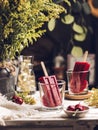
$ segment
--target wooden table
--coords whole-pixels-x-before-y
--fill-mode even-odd
[[[0,129],[5,130],[50,130],[48,129],[55,130],[92,130],[94,129],[97,124],[98,126],[98,108],[90,108],[89,112],[87,113],[85,117],[81,118],[68,118],[66,114],[65,114],[63,110],[44,111],[39,110],[39,114],[37,113],[33,118],[33,116],[29,118],[24,118],[26,119],[22,118],[18,119],[10,120],[5,121],[6,125],[7,126],[0,126]],[[69,100],[65,99],[64,101],[64,105],[65,107],[69,105],[70,104],[75,104],[80,102],[81,101]],[[82,103],[84,103],[83,99],[81,102]]]

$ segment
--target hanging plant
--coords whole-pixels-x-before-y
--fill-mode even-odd
[[[62,15],[61,15],[60,19],[61,17],[61,21],[64,25],[65,23],[65,26],[70,26],[71,31],[70,38],[69,43],[72,47],[71,52],[72,55],[76,57],[79,56],[83,55],[83,48],[81,47],[81,43],[84,43],[87,37],[88,32],[88,28],[89,28],[87,25],[85,18],[85,15],[87,15],[86,11],[85,13],[84,10],[86,7],[84,9],[84,5],[87,5],[87,2],[81,1],[81,2],[77,0],[63,0],[59,1],[59,2],[63,3],[61,5],[65,8],[66,8],[67,11],[68,12]],[[54,26],[53,22],[51,25],[52,27],[52,32],[54,28]],[[58,0],[56,1],[58,2]],[[88,9],[87,10],[88,12]],[[69,45],[68,46],[69,48]]]
[[[79,44],[85,41],[87,36],[88,28],[87,30],[86,23],[84,17],[84,15],[82,13],[82,5],[79,1],[75,0],[73,0],[73,3],[69,1],[71,6],[69,6],[69,14],[67,14],[72,16],[70,17],[74,17],[74,20],[70,23],[69,23],[71,26],[72,27],[72,31],[71,40],[73,40],[73,44],[72,47],[73,45],[71,52],[71,54],[75,57],[81,57],[83,54],[83,50],[81,46]],[[76,47],[75,42],[78,42],[78,44]],[[65,19],[67,16],[68,15],[65,15]],[[65,0],[64,0],[65,2],[67,1]],[[77,16],[78,14],[78,18]],[[66,25],[66,22],[65,23]]]

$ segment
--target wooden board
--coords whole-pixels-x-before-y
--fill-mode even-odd
[[[91,91],[90,91],[86,94],[77,95],[69,94],[67,90],[65,93],[65,97],[66,99],[77,100],[83,100],[89,98],[91,95]]]

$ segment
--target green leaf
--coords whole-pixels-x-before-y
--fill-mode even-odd
[[[80,42],[83,42],[86,38],[86,33],[81,33],[83,34],[76,34],[74,35],[74,39]]]
[[[84,25],[83,27],[84,31],[84,33],[87,33],[88,30],[87,29]]]
[[[79,25],[76,23],[74,23],[72,27],[72,28],[76,33],[80,33],[80,34],[84,32],[83,27]]]
[[[73,46],[72,51],[71,49],[71,54],[75,57],[81,57],[83,55],[83,51],[81,47]]]
[[[64,2],[68,4],[68,6],[71,6],[71,2],[68,0],[64,0]]]
[[[70,24],[74,22],[74,17],[71,15],[69,14],[67,15],[63,18],[60,20],[65,24]]]
[[[55,18],[52,18],[48,23],[48,27],[49,31],[53,31],[55,27],[56,22]]]

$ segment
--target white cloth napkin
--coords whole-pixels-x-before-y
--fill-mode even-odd
[[[32,116],[36,114],[37,113],[39,113],[39,111],[35,109],[33,105],[29,105],[25,104],[20,105],[8,100],[7,99],[6,97],[1,94],[0,95],[0,125],[5,125],[4,121],[6,120],[10,120],[24,118]]]
[[[44,110],[46,111],[42,110],[39,98],[39,94],[37,93],[34,97],[36,98],[34,99],[38,102],[34,105],[32,105],[24,104],[20,105],[8,100],[7,99],[6,97],[0,94],[0,125],[6,125],[5,122],[7,120],[23,120],[34,119],[38,119],[38,120],[42,119],[46,119],[46,120],[50,118],[51,120],[51,118],[53,119],[55,119],[53,118],[58,119],[59,116],[60,118],[62,114],[62,110],[54,110],[56,111],[52,110],[54,111]],[[64,112],[63,113],[64,115]]]

